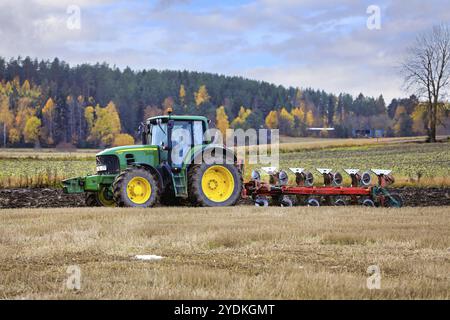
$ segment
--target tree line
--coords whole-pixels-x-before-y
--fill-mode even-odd
[[[99,147],[132,143],[137,136],[136,130],[140,122],[149,117],[166,113],[167,108],[172,108],[175,114],[205,115],[221,130],[228,128],[279,128],[281,134],[293,136],[308,136],[310,127],[335,127],[334,135],[338,137],[350,137],[353,129],[383,129],[386,136],[423,134],[425,129],[423,107],[415,96],[393,100],[387,107],[383,97],[368,97],[360,94],[356,97],[343,93],[336,95],[319,90],[277,86],[266,82],[206,73],[183,71],[166,71],[148,70],[134,71],[129,68],[123,70],[105,63],[92,65],[86,64],[71,66],[56,58],[52,61],[18,57],[10,60],[0,59],[0,133],[2,144],[8,146],[40,145],[44,146],[69,145],[80,147]],[[444,110],[441,116],[443,125],[448,117],[448,110]],[[327,132],[320,132],[325,137]]]

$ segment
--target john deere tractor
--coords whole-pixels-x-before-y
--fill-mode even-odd
[[[234,205],[240,198],[243,184],[241,171],[233,152],[221,145],[214,144],[211,138],[205,138],[209,122],[207,118],[200,116],[178,116],[170,114],[166,116],[160,116],[151,118],[141,125],[142,145],[125,146],[107,149],[97,154],[96,159],[97,165],[96,174],[62,181],[64,193],[86,193],[86,205],[94,206],[152,207],[158,203],[169,204],[174,204],[181,199],[189,200],[193,205],[204,206],[227,206]],[[205,154],[209,160],[205,162]]]

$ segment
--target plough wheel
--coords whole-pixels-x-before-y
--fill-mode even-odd
[[[315,207],[319,207],[320,205],[320,204],[319,200],[318,200],[314,198],[311,198],[307,200],[307,205],[310,206]]]
[[[269,203],[267,199],[263,198],[258,198],[260,199],[256,199],[255,204],[255,206],[260,207],[268,207],[269,205]]]
[[[365,199],[362,201],[362,205],[368,207],[375,207],[375,204],[373,200],[369,199]]]
[[[293,202],[290,198],[285,196],[280,202],[280,206],[283,207],[291,207],[293,206]]]

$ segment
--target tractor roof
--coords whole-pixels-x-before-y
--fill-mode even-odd
[[[209,120],[205,117],[203,116],[181,115],[172,115],[171,114],[170,119],[176,120],[187,121],[205,121]],[[166,115],[161,115],[163,116],[157,116],[147,119],[148,122],[150,122],[157,119],[168,120],[170,116]]]

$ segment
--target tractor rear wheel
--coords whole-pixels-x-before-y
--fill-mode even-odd
[[[128,168],[117,176],[113,184],[113,189],[114,199],[118,206],[133,207],[140,207],[145,208],[154,206],[158,201],[160,192],[157,180],[150,172],[142,168]]]
[[[194,166],[190,169],[188,174],[189,198],[194,205],[209,207],[228,206],[235,205],[240,198],[243,184],[241,172],[239,170],[236,166],[227,164],[203,164]]]

